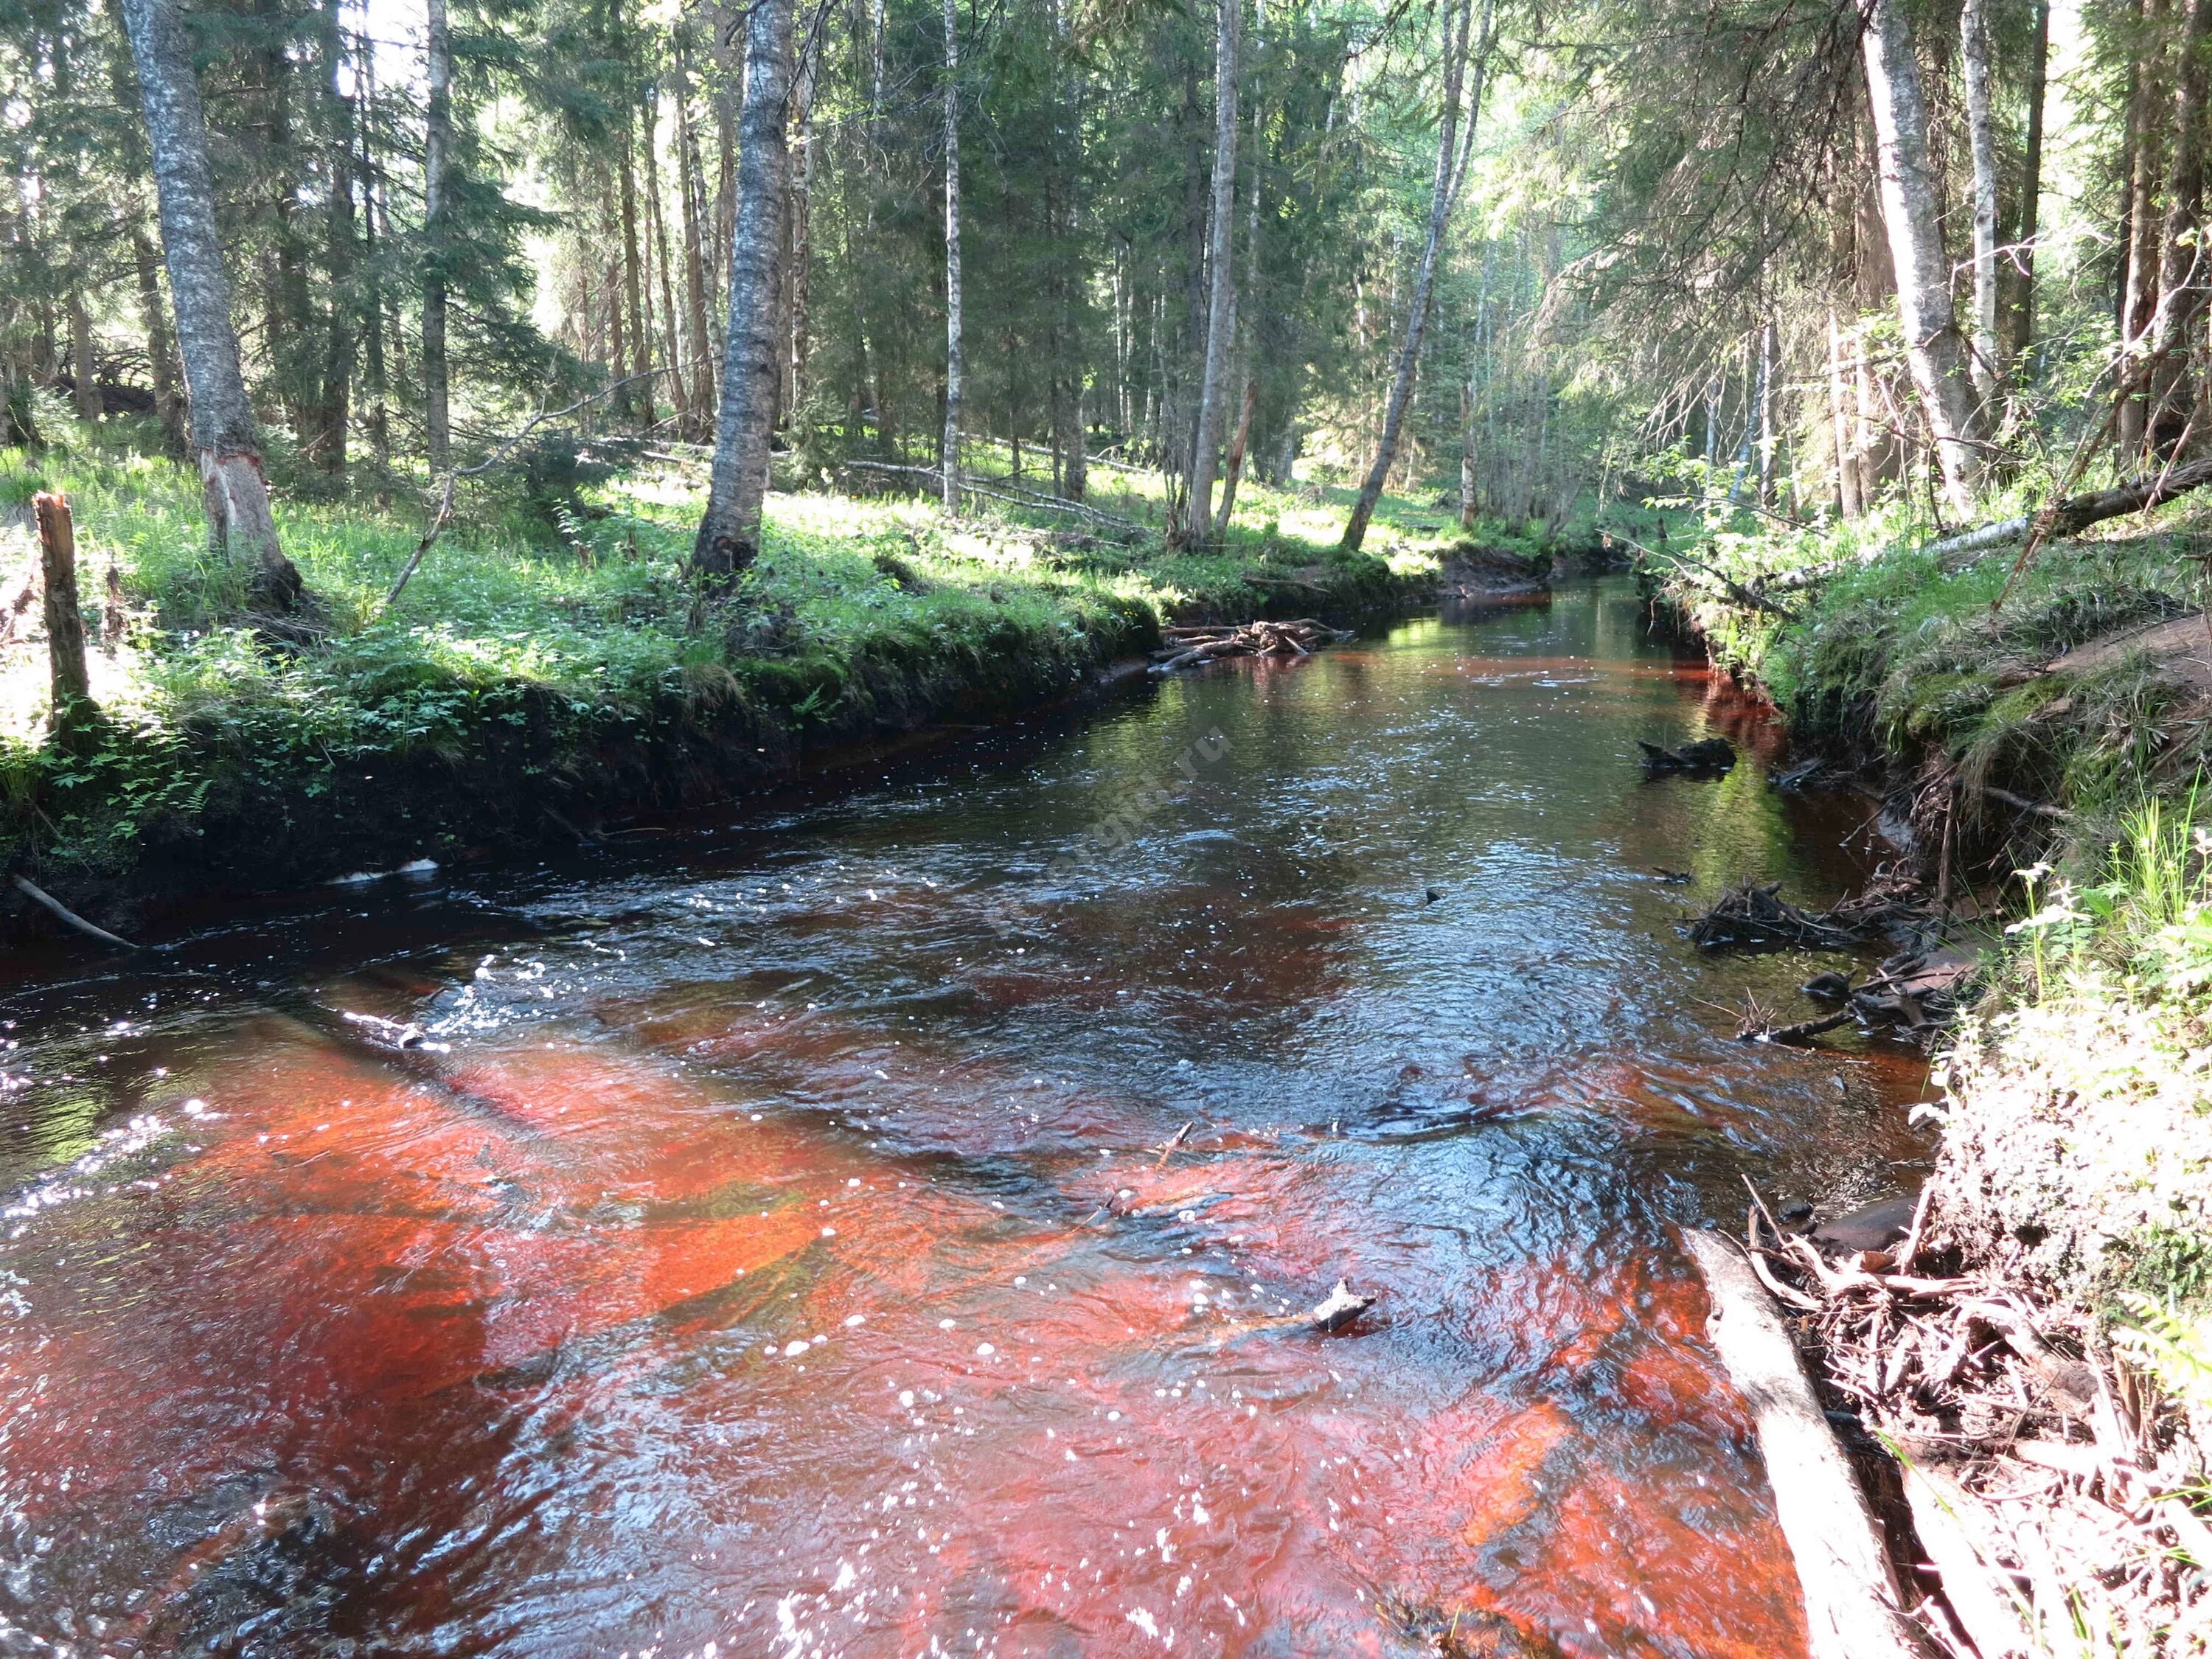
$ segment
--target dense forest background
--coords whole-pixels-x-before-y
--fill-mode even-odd
[[[1449,495],[1465,518],[1556,530],[1595,501],[1686,492],[1796,522],[1896,503],[1955,521],[1989,489],[2175,456],[2200,442],[2207,3],[2163,0],[2054,12],[2043,0],[1575,3],[1244,0],[1227,8],[1077,0],[624,5],[622,0],[145,2],[183,27],[201,98],[238,349],[267,467],[284,493],[391,496],[483,459],[539,410],[589,398],[562,427],[599,442],[714,443],[737,276],[771,344],[758,396],[784,481],[936,488],[949,425],[1034,489],[1080,500],[1103,465],[1164,470],[1170,536],[1204,541],[1238,477],[1355,480],[1382,459],[1390,485]],[[46,410],[145,421],[183,453],[185,386],[138,72],[116,0],[15,0],[0,15],[0,419],[33,434]],[[770,249],[743,199],[749,65],[787,54]],[[543,430],[516,464],[562,465]]]

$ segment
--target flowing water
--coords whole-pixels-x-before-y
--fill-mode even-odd
[[[1650,639],[1632,592],[1614,583],[1564,588],[1548,605],[1414,621],[1305,661],[1224,665],[1053,728],[981,737],[839,794],[673,831],[540,871],[404,877],[200,930],[146,975],[70,952],[10,965],[1,988],[0,1652],[718,1656],[1393,1654],[1433,1650],[1789,1659],[1804,1650],[1795,1581],[1748,1426],[1701,1334],[1705,1305],[1674,1229],[1741,1215],[1739,1174],[1827,1204],[1895,1190],[1923,1061],[1875,1048],[1802,1054],[1733,1041],[1743,993],[1792,1010],[1812,957],[1699,959],[1677,928],[1686,902],[1747,872],[1820,899],[1848,882],[1862,806],[1796,805],[1763,782],[1778,735],[1702,669]],[[1753,751],[1726,780],[1640,779],[1632,741],[1722,729]],[[1378,1303],[1338,1334],[1274,1326],[1345,1278]],[[347,1012],[421,1024],[434,1042],[392,1053]]]

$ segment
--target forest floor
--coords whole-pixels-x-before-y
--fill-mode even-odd
[[[289,645],[239,623],[241,596],[207,556],[195,478],[106,438],[102,428],[36,454],[0,449],[0,860],[88,913],[118,917],[163,892],[300,885],[349,872],[544,845],[782,782],[835,756],[939,723],[989,723],[1092,691],[1107,669],[1157,647],[1169,623],[1376,612],[1431,591],[1460,533],[1449,511],[1389,498],[1361,556],[1337,551],[1348,491],[1244,485],[1235,528],[1219,550],[1178,553],[1163,544],[1158,476],[1099,467],[1091,519],[1042,507],[988,443],[971,459],[986,496],[957,522],[926,500],[809,489],[770,496],[764,554],[729,600],[704,614],[682,574],[705,482],[702,459],[665,449],[580,470],[567,460],[463,490],[459,514],[394,604],[386,596],[423,532],[418,506],[315,505],[279,490],[279,530],[315,598],[321,637]],[[46,741],[46,673],[27,501],[38,489],[64,490],[72,500],[100,727],[71,753]]]
[[[1892,817],[1911,825],[1919,872],[1965,931],[2010,917],[2005,948],[1986,957],[1981,1003],[1940,1045],[1941,1141],[1921,1231],[1862,1266],[1929,1279],[1925,1291],[1888,1291],[1800,1261],[1799,1293],[1825,1304],[1798,1322],[1836,1405],[1858,1415],[1901,1457],[1922,1549],[1941,1571],[1949,1610],[1931,1620],[1948,1650],[2077,1655],[2212,1654],[2212,1528],[2204,1508],[2212,1430],[2212,836],[2204,827],[2212,730],[2212,642],[2203,608],[2212,511],[2188,501],[2044,550],[2023,570],[2016,544],[1960,567],[1900,550],[1756,609],[1724,588],[1860,553],[1885,536],[1917,544],[1893,524],[1853,532],[1716,538],[1662,580],[1723,662],[1773,696],[1801,749],[1884,789]]]

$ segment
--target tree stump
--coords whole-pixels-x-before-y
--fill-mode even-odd
[[[40,544],[46,623],[52,673],[51,726],[56,738],[65,741],[82,733],[95,721],[98,713],[90,694],[85,633],[77,586],[73,517],[65,495],[43,492],[33,496],[33,507]]]

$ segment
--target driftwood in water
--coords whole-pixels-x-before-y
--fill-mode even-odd
[[[1307,656],[1323,645],[1351,637],[1349,631],[1333,629],[1308,617],[1283,622],[1262,620],[1240,624],[1171,626],[1163,629],[1165,647],[1155,653],[1152,673],[1157,676],[1226,657],[1255,655]]]
[[[1695,741],[1674,750],[1638,738],[1644,767],[1650,771],[1724,772],[1733,768],[1738,757],[1726,738],[1716,737]]]
[[[12,877],[14,885],[22,893],[70,927],[106,945],[127,951],[139,951],[144,947],[102,928],[77,915],[21,874]]]
[[[1811,913],[1778,897],[1778,884],[1761,884],[1747,882],[1724,894],[1689,925],[1690,938],[1704,951],[1734,949],[1763,951],[1797,948],[1843,951],[1856,948],[1865,938],[1865,927],[1855,920],[1839,920],[1834,911]]]
[[[1734,1245],[1716,1234],[1690,1230],[1684,1238],[1706,1282],[1713,1311],[1707,1329],[1729,1375],[1750,1408],[1775,1498],[1778,1517],[1795,1558],[1804,1598],[1810,1649],[1815,1659],[1917,1659],[1925,1651],[1905,1616],[1869,1507],[1803,1371],[1797,1350],[1749,1263]]]

